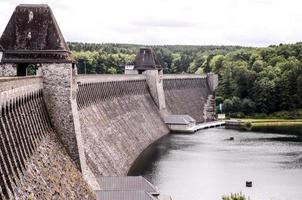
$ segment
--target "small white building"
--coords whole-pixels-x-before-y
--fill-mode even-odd
[[[134,69],[134,65],[132,64],[126,64],[125,67],[125,74],[138,74],[138,71]]]
[[[226,118],[225,114],[218,114],[218,118],[217,116],[218,120],[224,120]]]
[[[193,132],[193,129],[196,124],[196,120],[191,117],[192,116],[186,115],[166,115],[164,118],[164,122],[167,124],[171,131],[178,132]]]

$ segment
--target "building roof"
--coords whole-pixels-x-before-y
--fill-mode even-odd
[[[154,50],[152,48],[148,48],[144,47],[146,48],[140,48],[140,49],[135,59],[134,64],[134,69],[139,70],[147,70],[158,69],[162,69],[162,67],[160,63],[155,54]]]
[[[101,190],[108,191],[108,190],[125,191],[144,191],[149,193],[153,195],[158,195],[159,193],[156,187],[151,184],[151,183],[141,176],[126,176],[124,177],[97,177],[97,182],[99,183]]]
[[[49,6],[44,4],[22,4],[17,6],[10,19],[0,39],[0,45],[3,49],[3,58],[2,62],[13,63],[36,63],[59,62],[73,62],[71,54],[58,25],[52,12]]]
[[[96,191],[97,199],[104,200],[158,200],[157,198],[148,193],[144,191]]]
[[[164,122],[167,124],[174,124],[183,125],[187,125],[191,123],[195,123],[197,121],[190,116],[188,115],[167,115],[165,116],[164,117]]]

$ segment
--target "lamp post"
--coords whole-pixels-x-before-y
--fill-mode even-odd
[[[4,51],[1,45],[0,46],[0,63],[1,63],[3,55],[3,51]]]

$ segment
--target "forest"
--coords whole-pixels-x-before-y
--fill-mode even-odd
[[[157,46],[151,46],[155,51],[164,69],[164,73],[190,73],[201,74],[211,72],[219,74],[219,86],[216,92],[216,99],[217,105],[223,103],[223,112],[232,116],[257,115],[263,116],[269,114],[278,112],[283,114],[290,111],[293,116],[302,114],[299,110],[302,106],[302,43],[286,44],[273,45],[268,47],[258,48],[234,46],[189,46],[179,45]],[[68,44],[77,62],[79,74],[96,74],[111,73],[109,74],[123,73],[125,64],[132,62],[141,45],[125,44],[107,44],[75,43],[73,42]]]

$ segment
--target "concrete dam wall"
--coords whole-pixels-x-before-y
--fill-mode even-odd
[[[94,195],[73,162],[66,152],[61,143],[57,138],[50,121],[44,100],[42,78],[30,78],[1,78],[0,81],[0,174],[0,199],[78,199],[95,199]]]
[[[58,88],[63,84],[55,84],[50,87],[49,80],[56,81],[45,73],[44,77],[0,78],[0,151],[0,198],[5,199],[96,199],[92,189],[98,189],[93,178],[100,176],[111,176],[126,175],[137,157],[151,144],[170,132],[162,119],[162,114],[188,114],[201,121],[203,120],[203,110],[207,96],[212,93],[205,77],[199,76],[178,75],[168,76],[155,76],[160,79],[149,80],[147,75],[102,75],[78,76],[71,82],[72,86]],[[68,138],[75,138],[76,142],[64,143],[65,134],[57,128],[59,122],[51,119],[61,114],[59,97],[53,96],[51,103],[58,102],[55,110],[49,110],[49,98],[44,97],[49,93],[50,88],[57,91],[57,95],[68,95],[66,99],[75,97],[75,101],[63,101],[64,111],[69,105],[73,107],[71,122],[80,130],[67,130],[69,134],[80,134],[80,137],[72,136]],[[73,154],[68,153],[69,145],[77,143],[83,149],[84,159],[79,161],[72,158]],[[162,90],[155,89],[151,91],[154,80],[157,88],[164,86]],[[68,91],[76,90],[75,93],[65,92],[67,87]],[[63,122],[68,124],[68,119]]]
[[[90,76],[78,78],[79,88],[77,99],[78,105],[81,128],[84,141],[86,160],[89,167],[95,176],[107,176],[126,175],[132,164],[142,151],[149,145],[170,131],[161,119],[158,109],[149,92],[148,86],[144,75],[126,76],[121,75],[111,76],[103,76]]]
[[[174,114],[187,114],[194,118],[198,122],[203,122],[205,117],[204,111],[207,101],[207,99],[211,92],[208,82],[207,76],[181,75],[163,75],[163,85],[165,96],[167,109],[169,113]]]

